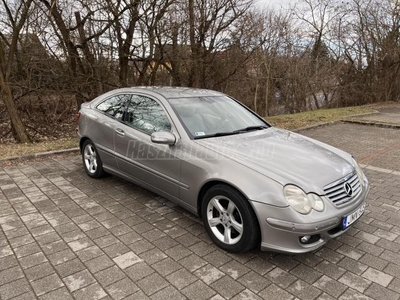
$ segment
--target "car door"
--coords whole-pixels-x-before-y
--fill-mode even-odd
[[[92,127],[88,129],[90,132],[89,136],[95,144],[101,158],[104,166],[114,168],[117,166],[114,154],[114,133],[116,126],[122,119],[125,105],[130,98],[130,94],[118,94],[106,98],[105,100],[100,102],[95,108],[94,113],[91,117],[94,121],[96,123],[88,126]]]
[[[159,131],[173,131],[172,124],[168,115],[162,105],[157,101],[149,97],[141,95],[132,95],[126,107],[123,120],[118,125],[115,131],[115,151],[119,170],[128,175],[133,179],[151,188],[155,188],[157,191],[177,198],[179,195],[180,161],[176,156],[175,147],[167,145],[157,144],[151,142],[151,133]]]

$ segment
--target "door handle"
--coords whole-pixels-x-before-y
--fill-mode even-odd
[[[120,136],[125,136],[125,133],[122,129],[118,128],[114,131]]]

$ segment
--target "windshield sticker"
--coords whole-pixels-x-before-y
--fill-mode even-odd
[[[195,132],[195,136],[204,136],[205,134],[205,132]]]

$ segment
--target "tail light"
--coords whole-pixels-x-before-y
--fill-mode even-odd
[[[77,114],[77,119],[78,121],[81,115],[81,113],[79,111]]]

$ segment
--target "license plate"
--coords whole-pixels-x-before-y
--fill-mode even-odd
[[[352,213],[348,215],[343,217],[342,224],[342,229],[346,229],[348,227],[361,217],[361,216],[364,212],[365,208],[365,204],[364,204]]]

